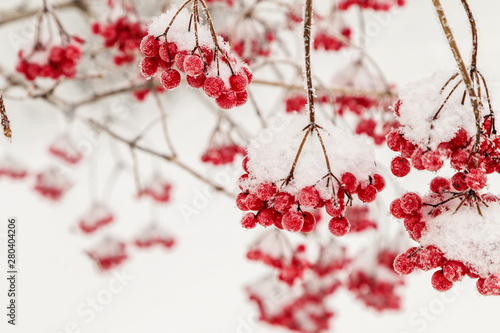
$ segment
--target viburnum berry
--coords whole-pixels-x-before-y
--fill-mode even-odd
[[[302,213],[297,211],[290,211],[283,215],[282,224],[284,229],[293,232],[297,232],[301,230],[303,226],[304,222],[304,218]]]
[[[274,184],[267,182],[263,182],[265,183],[262,183],[257,187],[256,194],[259,199],[263,201],[267,201],[271,200],[274,196],[276,192],[277,188]]]
[[[401,199],[399,198],[391,202],[390,207],[390,211],[393,216],[399,219],[404,218],[405,218],[406,214],[404,210],[402,209],[401,204]]]
[[[349,232],[350,228],[350,224],[349,220],[345,217],[335,217],[331,219],[328,226],[329,230],[334,236],[339,237],[346,235]]]
[[[250,212],[251,213],[246,213],[242,218],[241,223],[244,229],[254,229],[258,222],[254,214]]]
[[[203,87],[204,84],[206,79],[206,77],[203,73],[196,76],[186,76],[186,78],[188,85],[194,88],[199,88]]]
[[[276,211],[273,209],[262,209],[264,210],[260,211],[257,217],[257,221],[261,226],[266,227],[270,226],[274,224],[277,216],[276,215]]]
[[[387,146],[393,151],[398,152],[401,150],[402,142],[403,140],[401,135],[398,130],[394,129],[387,134],[386,138]]]
[[[294,202],[294,197],[288,193],[284,192],[279,192],[276,197],[273,203],[273,207],[279,212],[284,214],[288,212],[291,208]]]
[[[477,289],[481,295],[487,296],[500,295],[500,278],[495,275],[491,275],[486,278],[479,278],[477,282]]]
[[[218,77],[208,77],[205,81],[205,82],[203,86],[203,90],[207,96],[214,98],[217,98],[223,93],[224,89],[224,83],[222,79]]]
[[[468,187],[473,190],[477,191],[483,189],[486,185],[487,181],[487,177],[485,172],[483,170],[479,169],[473,169],[469,171],[465,177],[465,181]]]
[[[395,258],[394,263],[394,270],[401,275],[407,275],[413,272],[416,268],[414,260],[411,256],[414,254],[416,248],[411,248],[405,252],[400,254]]]
[[[431,245],[419,250],[416,254],[416,263],[417,267],[424,271],[428,271],[434,269],[443,265],[446,259],[441,251],[436,246]]]
[[[465,181],[466,176],[464,172],[458,172],[453,175],[451,179],[451,184],[454,189],[459,192],[464,191],[468,189],[468,186],[466,180]]]
[[[393,174],[397,177],[403,177],[409,174],[411,169],[411,167],[410,163],[406,158],[402,157],[396,157],[392,160],[391,165],[391,170]]]
[[[343,215],[346,209],[346,207],[343,200],[341,200],[332,198],[325,202],[325,209],[327,213],[328,214],[332,217],[338,217]]]
[[[168,63],[172,63],[175,58],[177,54],[178,50],[176,43],[172,42],[168,42],[168,47],[166,43],[162,43],[159,47],[159,57],[164,61]]]
[[[229,82],[232,89],[236,92],[240,92],[245,90],[248,84],[248,79],[245,73],[241,72],[240,73],[236,73],[236,74],[229,77]]]
[[[413,214],[417,212],[421,209],[422,205],[422,201],[419,195],[415,193],[409,192],[411,193],[406,193],[401,199],[401,200],[400,204],[403,211],[407,214]]]
[[[248,93],[246,90],[241,92],[236,92],[237,101],[236,102],[236,106],[240,106],[245,104],[247,102],[248,98]]]
[[[413,167],[417,170],[425,170],[426,168],[423,162],[424,152],[422,149],[416,149],[413,153],[411,157],[411,163]]]
[[[385,180],[382,176],[378,174],[374,174],[372,178],[373,178],[373,183],[372,185],[376,188],[378,192],[380,192],[384,189],[386,185],[386,181]]]
[[[435,150],[437,151],[431,151],[423,155],[422,160],[423,165],[427,170],[432,171],[438,171],[444,164],[444,158],[439,151]]]
[[[184,58],[183,63],[183,67],[186,74],[190,76],[196,76],[202,73],[204,68],[204,65],[202,60],[200,56],[194,54],[192,55],[186,55]]]
[[[450,290],[453,286],[453,282],[452,282],[445,278],[444,274],[443,274],[442,270],[437,270],[432,276],[431,283],[434,288],[438,291],[443,292]]]
[[[445,278],[452,282],[457,282],[461,280],[466,274],[467,273],[467,269],[464,264],[458,261],[451,260],[446,262],[443,266],[443,274]]]
[[[245,211],[249,210],[246,204],[246,198],[247,194],[241,193],[240,192],[237,196],[236,200],[236,204],[239,210],[240,209],[241,211]]]
[[[301,206],[308,207],[314,207],[318,204],[320,200],[320,196],[318,191],[317,190],[317,189],[312,186],[307,186],[302,189],[299,194],[299,202]]]
[[[180,74],[177,70],[173,69],[172,69],[162,72],[160,79],[160,81],[162,85],[165,89],[173,89],[180,85],[181,78]]]
[[[454,148],[462,148],[467,144],[468,136],[467,132],[462,128],[458,130],[458,131],[453,139],[450,140],[450,145]]]
[[[316,225],[316,221],[315,216],[308,212],[304,212],[304,223],[302,228],[300,231],[304,233],[306,233],[310,232],[314,229]]]
[[[175,57],[174,62],[179,71],[184,72],[185,72],[184,66],[184,62],[185,58],[189,55],[189,52],[185,50],[181,51],[178,51]]]
[[[262,207],[263,201],[253,194],[248,194],[245,200],[245,203],[248,209],[251,210],[258,210]]]
[[[430,186],[431,191],[435,193],[439,193],[448,190],[450,190],[451,186],[450,181],[447,179],[443,177],[436,177],[431,181]]]
[[[229,90],[222,93],[216,98],[216,102],[218,106],[222,109],[230,109],[236,106],[237,102],[237,96],[235,92],[231,90]]]
[[[148,57],[156,57],[158,54],[159,50],[159,46],[158,42],[154,36],[152,35],[148,35],[142,39],[140,46],[141,53]]]
[[[358,188],[359,184],[358,180],[356,178],[352,173],[348,172],[341,176],[341,180],[345,189],[352,194],[356,192]]]
[[[357,191],[358,197],[362,202],[367,203],[373,202],[376,198],[377,194],[377,190],[375,186],[371,185],[368,185],[365,187],[360,186]]]
[[[142,74],[145,76],[150,77],[148,76],[153,76],[157,73],[158,69],[158,61],[154,58],[144,57],[141,61],[140,65]]]

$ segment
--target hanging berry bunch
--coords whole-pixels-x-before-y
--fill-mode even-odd
[[[44,197],[51,200],[55,201],[59,201],[66,192],[71,188],[73,184],[61,170],[60,168],[54,168],[50,168],[36,175],[36,180],[34,190]]]
[[[49,153],[53,156],[70,165],[77,165],[83,159],[83,154],[79,150],[76,143],[74,141],[68,134],[64,134],[54,139],[49,148]]]
[[[18,63],[16,67],[17,72],[23,74],[27,80],[32,81],[39,77],[44,78],[48,78],[56,80],[62,77],[73,78],[76,74],[76,68],[81,58],[81,46],[83,42],[79,37],[69,35],[63,27],[61,22],[53,10],[44,3],[43,7],[39,13],[37,21],[34,40],[32,44],[20,50],[18,54]]]
[[[162,248],[168,249],[172,248],[175,244],[175,240],[171,233],[163,229],[155,223],[151,224],[139,232],[135,237],[134,242],[137,247],[142,248],[150,248],[154,246],[164,247]]]
[[[113,1],[108,1],[109,10],[102,22],[94,22],[91,27],[93,33],[102,37],[104,41],[104,47],[111,49],[115,49],[116,53],[113,57],[113,61],[115,65],[120,66],[127,64],[133,63],[137,54],[142,38],[146,35],[145,24],[140,20],[132,3],[125,0],[117,0]]]
[[[489,175],[496,171],[499,161],[494,116],[486,81],[477,67],[477,37],[474,18],[466,1],[461,1],[470,20],[473,37],[473,50],[470,70],[466,67],[454,39],[439,1],[433,0],[434,5],[460,71],[445,81],[446,76],[429,80],[413,95],[407,90],[394,108],[401,124],[400,130],[390,133],[388,142],[389,148],[402,153],[392,163],[391,169],[396,176],[405,177],[412,167],[419,170],[439,171],[448,159],[455,173],[451,178],[435,177],[430,184],[430,193],[423,196],[410,192],[391,202],[391,212],[396,218],[404,219],[404,224],[411,238],[419,242],[421,246],[410,249],[396,258],[393,266],[400,274],[409,274],[416,268],[426,271],[436,269],[431,280],[433,287],[440,291],[448,290],[466,275],[477,279],[477,290],[484,295],[500,295],[500,264],[498,216],[500,212],[500,201],[498,197],[485,191]],[[465,86],[463,93],[458,93],[460,86]]]
[[[350,28],[345,23],[335,3],[328,16],[324,18],[317,17],[318,23],[313,43],[313,47],[315,50],[338,51],[348,45],[345,43],[350,41],[352,32]]]
[[[145,185],[138,193],[138,197],[147,197],[154,201],[154,202],[162,204],[170,202],[172,188],[172,184],[161,175],[156,173]]]
[[[300,112],[298,113],[303,112],[306,110],[307,102],[307,95],[302,92],[291,92],[286,95],[284,100],[285,106],[285,110],[287,113]]]
[[[250,69],[231,55],[229,47],[220,36],[216,35],[205,0],[188,0],[177,10],[172,8],[152,21],[149,26],[148,35],[141,41],[141,52],[145,57],[141,62],[141,70],[144,76],[149,77],[159,74],[161,83],[165,89],[175,89],[181,82],[181,72],[186,74],[186,79],[189,85],[194,88],[202,88],[206,95],[214,99],[220,108],[227,109],[242,105],[247,101],[248,95],[246,88],[253,78]],[[184,8],[192,2],[192,14]],[[206,23],[202,22],[201,11],[205,14]]]
[[[231,133],[232,128],[223,128],[223,117],[219,114],[218,120],[210,136],[208,147],[201,157],[201,161],[204,163],[211,164],[216,166],[223,165],[232,164],[237,156],[238,155],[245,155],[246,151],[245,148],[236,143],[233,139]]]
[[[398,6],[399,7],[404,6],[406,1],[404,0],[341,0],[338,5],[340,10],[346,10],[353,6],[358,6],[363,9],[371,9],[377,11],[388,11],[394,7]]]
[[[27,169],[22,165],[15,159],[10,156],[5,156],[0,159],[0,177],[6,177],[11,179],[18,180],[23,179],[27,177],[28,173]]]
[[[78,226],[81,231],[86,234],[90,234],[95,232],[105,226],[111,224],[114,220],[114,216],[112,212],[104,204],[100,203],[94,203],[86,213],[83,217],[81,217],[78,223]]]
[[[126,244],[113,238],[106,237],[91,250],[86,251],[87,255],[96,263],[100,270],[104,271],[108,271],[122,264],[128,257]]]

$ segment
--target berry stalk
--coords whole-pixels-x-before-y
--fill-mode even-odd
[[[311,64],[310,59],[311,51],[311,28],[312,22],[313,4],[312,0],[306,0],[304,15],[304,31],[303,36],[304,40],[305,62],[305,72],[307,89],[308,105],[310,121],[311,123],[315,123],[314,95],[314,89],[312,81]]]

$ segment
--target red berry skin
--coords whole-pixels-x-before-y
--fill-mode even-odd
[[[274,222],[274,226],[281,230],[283,230],[284,229],[282,223],[283,214],[279,213],[277,213],[276,218]]]
[[[243,193],[239,193],[237,196],[236,200],[236,204],[239,210],[240,209],[242,211],[247,211],[249,210],[245,202],[246,200],[247,195]]]
[[[143,54],[147,57],[155,57],[158,55],[159,49],[159,44],[158,42],[153,35],[146,35],[142,40],[140,45],[140,49]]]
[[[263,201],[259,199],[256,195],[250,194],[248,194],[245,200],[245,203],[248,209],[251,210],[255,211],[259,210],[262,206],[263,205]]]
[[[235,92],[231,90],[223,92],[219,97],[216,98],[216,104],[222,109],[230,109],[236,106],[237,102],[237,97]]]
[[[165,89],[173,89],[180,85],[181,78],[180,74],[177,70],[173,69],[172,69],[162,72],[162,73],[160,77],[160,81],[162,85]]]
[[[141,60],[141,64],[140,64],[142,75],[146,77],[154,76],[158,70],[159,64],[158,66],[158,61],[154,58],[153,58],[146,57]]]
[[[167,49],[167,44],[163,43],[159,46],[159,57],[164,61],[168,63],[173,63],[175,58],[178,51],[177,45],[173,42],[169,42],[168,44],[168,48]]]
[[[339,237],[346,235],[349,232],[350,228],[350,223],[348,219],[344,217],[335,217],[330,220],[330,221],[328,226],[329,230],[334,236]]]
[[[500,279],[498,276],[494,275],[490,275],[489,277],[485,278],[479,278],[476,285],[478,290],[481,295],[487,296],[500,295]]]
[[[453,282],[452,282],[445,278],[442,271],[438,270],[432,275],[431,282],[432,286],[438,291],[443,292],[450,290],[453,286]]]
[[[236,92],[237,100],[236,105],[237,107],[240,106],[244,105],[247,102],[248,98],[248,93],[246,90],[241,92]]]
[[[200,56],[196,55],[188,55],[184,57],[183,63],[183,67],[186,74],[190,76],[196,76],[202,73],[204,68],[204,65],[202,60]]]
[[[445,259],[443,253],[436,247],[431,245],[424,248],[417,252],[416,257],[416,266],[422,270],[427,271],[440,267],[445,263]]]
[[[466,144],[468,139],[468,135],[466,131],[462,128],[461,128],[450,142],[451,147],[456,148],[463,148]]]
[[[186,78],[188,85],[194,88],[199,88],[203,87],[204,82],[205,84],[206,76],[203,74],[201,74],[197,76],[191,76],[187,75]]]
[[[376,187],[372,185],[369,185],[365,187],[360,187],[357,192],[358,196],[358,197],[362,202],[367,203],[373,202],[376,198],[378,192],[377,191]]]
[[[304,233],[306,233],[310,232],[314,229],[316,225],[316,221],[315,216],[308,212],[304,212],[304,223],[302,228],[300,231]]]
[[[431,151],[423,155],[422,160],[423,166],[424,166],[426,170],[433,171],[437,171],[442,168],[442,167],[444,163],[444,158],[439,151],[435,150],[437,151]]]
[[[311,186],[307,186],[302,189],[299,194],[299,202],[301,206],[308,207],[314,207],[318,204],[320,200],[320,196],[319,193],[316,188],[315,188]]]
[[[396,218],[401,219],[405,218],[407,214],[404,211],[401,207],[401,199],[399,198],[391,202],[390,207],[390,211],[392,215]]]
[[[248,79],[245,73],[241,72],[234,75],[230,76],[229,81],[231,88],[236,92],[240,92],[245,90],[248,84]]]
[[[258,222],[261,226],[266,227],[270,226],[274,224],[277,217],[276,211],[273,209],[264,209],[258,214],[257,219]]]
[[[263,201],[270,201],[274,196],[276,192],[277,188],[274,184],[266,182],[265,183],[261,183],[257,188],[256,194],[259,199]]]
[[[407,252],[400,254],[395,258],[394,263],[394,269],[398,274],[403,275],[407,275],[411,273],[415,270],[416,267],[414,262],[412,258],[410,258],[408,252]]]
[[[452,282],[457,282],[461,280],[466,275],[467,271],[467,269],[464,264],[458,261],[454,261],[453,260],[446,262],[443,266],[443,274],[445,278]]]
[[[401,148],[403,140],[401,135],[398,130],[394,129],[387,134],[386,138],[387,146],[393,151],[397,152],[401,151]]]
[[[249,159],[248,155],[245,155],[245,156],[242,162],[242,166],[243,170],[247,173],[249,172],[248,165]]]
[[[452,176],[451,181],[452,186],[455,190],[460,192],[468,189],[468,186],[465,179],[466,177],[465,173],[461,172],[457,172],[459,173],[456,173]]]
[[[374,174],[373,177],[373,185],[377,190],[377,192],[381,192],[385,187],[386,186],[386,182],[384,178],[380,175],[378,174]]]
[[[413,229],[410,233],[410,236],[413,240],[418,241],[422,236],[426,230],[426,226],[425,222],[418,222],[414,224]]]
[[[436,177],[431,181],[430,186],[431,192],[438,193],[452,189],[451,188],[451,185],[449,180],[445,178],[441,177]]]
[[[65,59],[65,53],[63,48],[57,46],[53,46],[55,47],[52,47],[49,53],[49,60],[50,62],[58,64],[63,62]]]
[[[184,65],[184,61],[185,57],[189,55],[189,52],[187,51],[181,51],[177,53],[174,60],[175,64],[179,71],[184,72],[185,72]]]
[[[302,213],[297,211],[289,211],[289,212],[283,215],[282,224],[284,229],[288,231],[295,232],[297,232],[301,230],[303,226],[304,222],[304,218]]]
[[[402,157],[397,157],[392,160],[391,165],[391,172],[397,177],[404,177],[410,173],[411,167],[410,163],[406,158]]]
[[[251,83],[253,79],[253,75],[250,69],[246,67],[242,67],[242,69],[240,69],[244,72],[247,77],[248,84],[250,84]]]
[[[252,213],[247,213],[242,217],[241,224],[245,229],[254,229],[257,224],[257,219],[256,219],[254,214]]]
[[[295,201],[293,196],[288,193],[284,192],[279,192],[275,199],[273,203],[273,207],[279,212],[284,214],[288,212],[291,208],[294,202]]]
[[[411,193],[407,193],[401,198],[401,202],[400,204],[402,209],[405,213],[409,215],[417,213],[421,208],[422,206],[422,201],[419,195],[415,193],[409,192]]]
[[[224,89],[224,83],[222,79],[218,77],[208,77],[205,82],[203,86],[203,90],[207,96],[214,98],[217,98],[223,93]]]
[[[345,212],[346,208],[344,201],[339,199],[336,200],[333,198],[325,202],[325,209],[328,215],[329,214],[333,218],[342,216]]]
[[[483,189],[486,185],[487,181],[487,177],[485,172],[483,170],[479,169],[472,169],[467,174],[465,178],[465,181],[468,187],[473,190],[476,191]]]
[[[424,170],[426,169],[423,162],[423,158],[424,154],[423,150],[419,149],[416,149],[412,155],[411,158],[411,163],[413,167],[417,170]]]
[[[352,194],[355,193],[359,186],[359,182],[353,174],[349,172],[347,172],[341,176],[341,180],[344,187],[348,192]]]

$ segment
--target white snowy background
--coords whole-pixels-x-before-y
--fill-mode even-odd
[[[41,199],[32,189],[32,179],[18,183],[0,179],[0,272],[6,272],[6,221],[9,216],[18,217],[19,235],[18,326],[6,325],[6,279],[0,274],[0,332],[88,333],[170,332],[175,333],[248,333],[283,332],[279,329],[257,323],[257,309],[247,301],[242,288],[266,272],[260,265],[245,260],[245,250],[260,230],[244,231],[239,224],[241,214],[231,199],[213,194],[207,187],[173,166],[162,166],[161,170],[175,183],[173,202],[157,213],[159,222],[177,235],[178,243],[173,251],[130,251],[131,259],[111,273],[101,274],[83,252],[100,238],[88,238],[75,232],[76,219],[83,213],[89,203],[89,171],[85,165],[68,172],[78,183],[61,202],[53,204]],[[331,306],[336,313],[331,332],[348,332],[415,333],[497,331],[500,298],[479,296],[474,281],[466,279],[445,294],[434,291],[430,283],[431,273],[415,273],[410,276],[404,291],[403,311],[392,314],[379,314],[365,308],[343,290],[333,296]],[[437,70],[452,68],[455,64],[442,33],[430,0],[409,0],[406,7],[391,14],[367,15],[368,51],[378,62],[390,80],[400,85],[432,75]],[[15,137],[12,143],[0,139],[0,156],[13,155],[34,170],[53,163],[46,153],[47,146],[67,125],[61,114],[39,102],[6,101]],[[198,166],[198,159],[205,146],[213,115],[199,110],[205,106],[192,98],[194,92],[184,92],[172,96],[172,135],[184,159]],[[495,107],[500,78],[499,54],[500,2],[493,0],[471,0],[470,4],[478,22],[479,36],[479,66],[491,85]],[[133,198],[134,186],[131,175],[125,171],[108,201],[115,211],[118,222],[105,231],[128,240],[151,218],[149,205]],[[3,66],[13,68],[18,45],[17,41],[30,32],[31,20],[0,27],[0,61]],[[470,55],[470,31],[459,0],[442,0],[464,56]],[[76,125],[83,144],[90,148],[85,164],[98,157],[109,155],[108,138],[103,135],[95,139],[88,128]],[[322,54],[314,57],[313,68],[328,81],[334,70],[348,63],[350,54],[345,52],[334,56]],[[425,190],[429,178],[413,171],[407,180],[396,182],[404,188]],[[228,184],[235,181],[241,172],[238,165],[234,168],[205,171],[207,175],[220,178]],[[101,189],[110,169],[109,162],[103,157],[90,183]],[[67,11],[62,17],[69,29],[86,24],[76,12]],[[235,119],[246,119],[249,108],[230,111]],[[134,113],[135,103],[128,103],[130,124],[141,115]],[[187,218],[180,209],[188,205],[199,212]],[[265,106],[269,93],[259,88],[259,102]],[[379,163],[388,165],[392,154],[378,156]],[[118,106],[110,99],[101,107],[113,108]],[[1,7],[10,7],[13,2],[2,2]],[[491,192],[500,193],[500,187],[491,187]],[[90,302],[97,302],[97,310],[92,310]],[[95,112],[91,106],[80,112]],[[395,193],[387,193],[387,201],[394,197]]]

